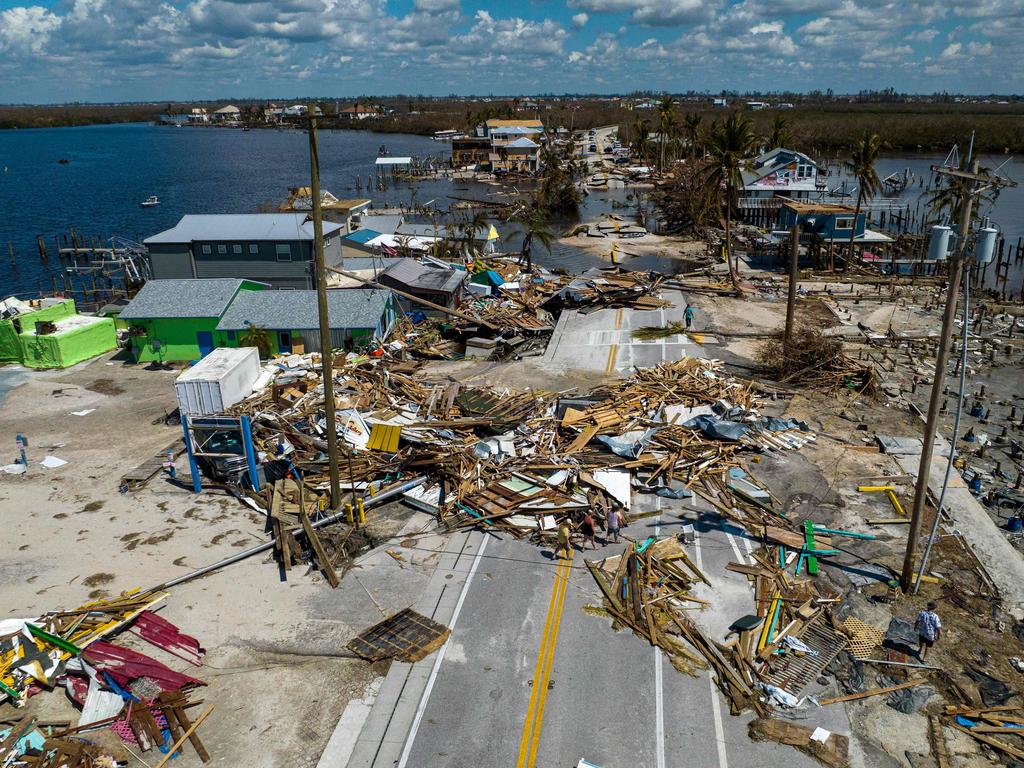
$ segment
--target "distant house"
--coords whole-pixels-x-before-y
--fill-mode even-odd
[[[185,215],[174,227],[145,239],[152,277],[159,279],[208,278],[239,278],[265,282],[277,288],[315,288],[313,222],[305,213],[267,213],[263,214],[223,214]],[[325,221],[323,227],[325,264],[336,265],[340,259],[338,236],[346,231],[346,225]]]
[[[196,107],[191,109],[191,111],[188,117],[189,122],[196,123],[208,123],[210,120],[210,116],[205,108],[200,108]]]
[[[375,107],[368,105],[360,105],[358,103],[350,107],[346,107],[339,110],[338,117],[343,120],[348,120],[352,121],[361,120],[377,117],[378,113]]]
[[[237,340],[252,325],[268,332],[273,353],[280,354],[318,352],[322,351],[316,290],[297,291],[269,291],[240,293],[230,305],[217,325],[217,330],[225,335],[230,334]],[[395,299],[390,291],[375,289],[346,289],[327,291],[331,349],[363,349],[373,340],[382,341],[387,338],[397,318]]]
[[[450,309],[455,309],[462,300],[464,287],[469,275],[465,270],[448,269],[427,266],[411,258],[403,258],[395,262],[381,273],[378,282]],[[421,311],[428,315],[442,313],[403,297],[398,297],[398,303],[406,311]]]
[[[345,232],[349,232],[353,229],[352,220],[370,207],[372,200],[363,198],[355,199],[339,199],[329,191],[321,190],[321,209],[324,220],[345,225]],[[291,187],[289,191],[289,197],[278,209],[282,212],[303,212],[310,213],[312,209],[312,193],[310,187]]]
[[[260,291],[269,287],[265,284],[241,279],[215,278],[211,279],[154,279],[147,282],[120,315],[120,320],[129,324],[130,353],[137,362],[159,361],[163,362],[199,360],[217,347],[237,345],[237,338],[218,332],[217,325],[227,308],[240,292]]]
[[[784,148],[775,148],[755,158],[741,173],[743,181],[743,196],[749,198],[765,198],[780,197],[794,199],[808,199],[820,191],[820,186],[824,183],[823,178],[819,180],[819,168],[816,162],[804,153]]]
[[[279,124],[282,120],[284,109],[272,103],[264,107],[263,114],[264,122],[271,124]]]
[[[491,142],[489,138],[477,136],[463,136],[452,139],[452,163],[457,168],[487,165],[490,161]]]
[[[538,170],[540,165],[540,138],[544,131],[543,122],[535,119],[513,120],[494,119],[486,121],[476,132],[488,138],[491,143],[489,158],[492,170],[501,171],[530,172]]]
[[[771,105],[769,103],[761,101],[747,101],[746,104],[747,107],[753,110],[762,110],[767,108]]]
[[[712,99],[712,106],[715,108],[724,108],[728,107],[728,100],[723,97],[716,97]]]
[[[0,363],[19,363],[30,368],[65,368],[117,348],[117,337],[114,320],[107,317],[96,317],[77,314],[76,305],[72,299],[52,298],[26,303],[13,297],[0,302]]]
[[[211,117],[213,122],[236,122],[240,120],[241,116],[241,111],[237,106],[229,104],[214,111]]]

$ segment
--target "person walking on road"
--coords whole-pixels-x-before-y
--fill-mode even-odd
[[[919,639],[918,657],[922,662],[926,661],[929,650],[941,636],[942,627],[941,622],[935,610],[937,606],[933,601],[927,604],[926,610],[921,611],[918,615],[916,622]]]
[[[588,541],[590,542],[592,549],[597,550],[595,535],[595,521],[591,512],[588,510],[581,524],[581,531],[583,538],[583,543],[582,548],[585,549]]]
[[[685,308],[684,313],[685,329],[690,331],[692,324],[695,315],[695,311],[691,305],[687,304]]]
[[[619,532],[621,527],[622,519],[621,513],[616,509],[612,508],[607,515],[607,530],[609,538],[615,543],[619,543]]]
[[[564,551],[566,559],[570,556],[569,552],[571,529],[567,518],[563,518],[557,530],[557,545],[554,554],[555,559],[560,558],[560,553]]]

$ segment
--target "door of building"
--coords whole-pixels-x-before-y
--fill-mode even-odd
[[[206,331],[197,332],[197,344],[199,348],[201,357],[204,357],[213,351],[214,347],[212,332]]]
[[[290,332],[280,331],[278,335],[278,348],[280,354],[290,354],[292,351],[292,340]]]

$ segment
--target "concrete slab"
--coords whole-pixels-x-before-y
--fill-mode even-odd
[[[686,299],[680,291],[664,291],[662,296],[672,302],[672,307],[656,310],[638,310],[627,308],[607,308],[584,313],[574,310],[564,311],[560,317],[542,361],[556,366],[605,371],[609,374],[628,372],[635,367],[649,367],[667,360],[678,360],[685,356],[702,356],[699,345],[686,334],[676,334],[662,339],[644,340],[633,339],[632,330],[647,326],[662,327],[674,322],[682,322]]]

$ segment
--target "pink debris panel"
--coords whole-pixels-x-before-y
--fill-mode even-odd
[[[148,642],[199,667],[205,650],[201,647],[197,639],[180,631],[178,627],[157,614],[150,611],[143,611],[136,619],[131,627],[131,631]]]

